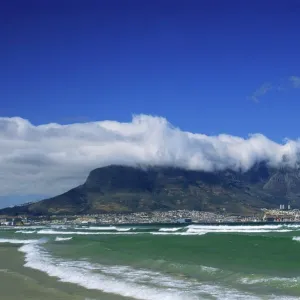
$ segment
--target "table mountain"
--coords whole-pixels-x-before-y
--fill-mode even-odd
[[[173,210],[182,209],[212,211],[225,211],[240,214],[251,214],[263,208],[279,207],[279,204],[291,204],[293,208],[300,207],[300,169],[283,168],[279,169],[272,169],[264,163],[259,163],[246,172],[237,172],[229,170],[218,172],[207,172],[168,167],[153,167],[141,168],[113,165],[95,169],[89,175],[85,183],[60,195],[34,203],[0,210],[0,214],[12,215],[25,213],[32,215],[59,214],[85,214],[119,212],[133,212],[159,210]]]

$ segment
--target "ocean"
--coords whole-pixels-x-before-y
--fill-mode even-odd
[[[100,226],[0,227],[0,300],[28,299],[33,300],[99,300],[112,300],[139,299],[144,300],[161,299],[165,300],[228,299],[300,299],[300,225],[283,225],[190,225],[178,227],[152,225],[134,226]]]

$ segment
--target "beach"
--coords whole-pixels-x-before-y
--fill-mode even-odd
[[[100,299],[115,300],[120,299],[112,295],[104,295],[103,297],[99,298],[99,292],[96,293],[82,288],[76,285],[59,282],[56,278],[51,277],[39,271],[23,267],[24,261],[23,256],[17,249],[19,248],[14,245],[0,245],[0,275],[1,289],[0,291],[1,299],[14,300],[20,299],[20,295],[22,295],[22,299],[39,300],[43,299],[46,300],[67,300],[72,299],[77,300]],[[94,296],[98,298],[93,298]]]
[[[112,300],[133,299],[170,299],[174,300],[201,299],[300,299],[300,225],[282,225],[191,225],[176,227],[149,226],[120,227],[116,226],[52,227],[14,227],[0,228],[0,261],[1,299],[27,299],[52,299]]]

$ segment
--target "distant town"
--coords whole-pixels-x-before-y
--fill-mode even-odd
[[[36,217],[20,216],[15,217],[7,216],[0,216],[0,225],[5,226],[58,225],[87,225],[91,224],[96,225],[131,224],[157,224],[176,223],[178,224],[193,223],[213,224],[218,223],[222,224],[227,223],[278,222],[300,222],[300,210],[296,209],[292,209],[290,205],[280,205],[278,209],[262,209],[260,213],[250,216],[242,216],[226,213],[218,213],[198,211],[182,210],[166,211],[140,212],[124,214],[118,213],[99,214],[89,215],[68,215],[34,216]]]

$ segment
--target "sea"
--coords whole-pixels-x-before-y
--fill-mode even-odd
[[[190,225],[178,226],[174,225],[88,226],[60,226],[0,227],[0,300],[18,300],[22,299],[39,300],[123,300],[127,299],[158,300],[235,299],[239,300],[246,299],[300,299],[300,224],[237,225]]]

